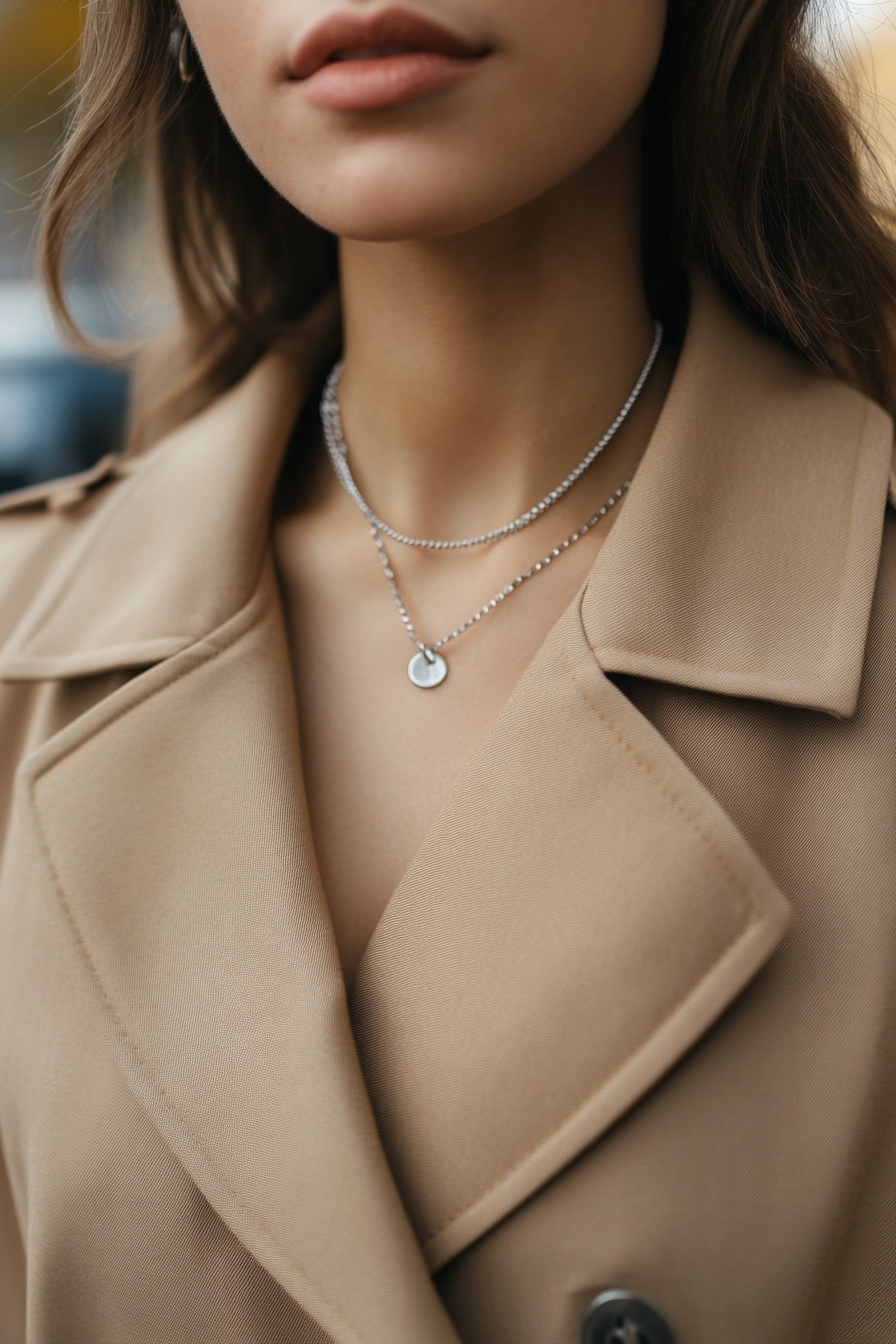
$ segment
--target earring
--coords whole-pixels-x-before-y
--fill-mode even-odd
[[[179,50],[178,59],[178,70],[181,81],[185,84],[192,83],[196,76],[196,69],[188,69],[187,60],[188,54],[191,43],[189,31],[185,27]]]
[[[188,60],[191,43],[190,34],[182,19],[177,19],[172,23],[171,34],[171,53],[176,62],[178,73],[182,83],[189,84],[195,80],[197,71],[189,67]]]

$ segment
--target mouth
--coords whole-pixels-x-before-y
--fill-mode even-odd
[[[343,12],[330,14],[304,37],[290,65],[290,75],[311,105],[338,110],[370,110],[398,105],[442,90],[471,72],[490,53],[448,29],[408,10],[392,8],[365,16]]]

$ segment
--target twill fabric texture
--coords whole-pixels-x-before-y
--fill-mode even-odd
[[[298,339],[149,451],[0,502],[0,1344],[577,1344],[586,1306],[600,1291],[622,1287],[655,1302],[685,1344],[894,1344],[896,872],[894,646],[896,562],[891,420],[876,406],[752,330],[696,275],[690,324],[666,404],[629,494],[584,586],[554,627],[455,785],[386,907],[349,989],[344,986],[308,823],[290,656],[269,535],[272,503],[293,424],[331,351]]]

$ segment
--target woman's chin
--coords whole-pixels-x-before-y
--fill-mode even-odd
[[[404,171],[341,179],[333,174],[312,193],[307,192],[307,182],[292,192],[286,184],[275,184],[292,204],[321,227],[343,238],[369,242],[398,242],[431,239],[464,233],[486,223],[522,202],[504,199],[508,193],[495,190],[495,183],[470,182],[456,173],[433,174]]]
[[[488,220],[493,214],[458,208],[458,201],[411,198],[406,199],[381,193],[380,198],[320,203],[316,202],[313,208],[299,206],[319,226],[342,238],[362,242],[396,243],[445,237],[465,232]]]

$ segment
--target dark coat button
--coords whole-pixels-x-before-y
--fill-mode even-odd
[[[656,1306],[638,1294],[621,1288],[604,1291],[590,1303],[583,1317],[582,1344],[676,1344],[674,1332],[666,1319]]]

